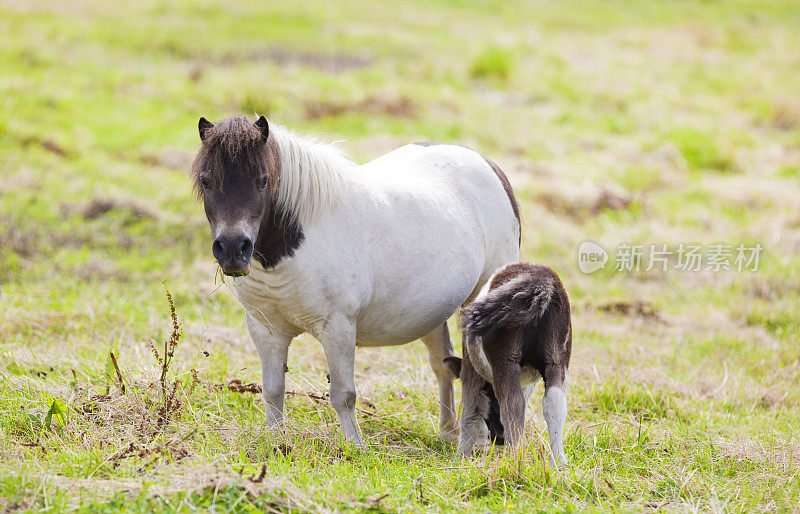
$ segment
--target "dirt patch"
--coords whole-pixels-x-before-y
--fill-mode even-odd
[[[597,187],[591,184],[566,184],[557,181],[548,185],[541,191],[537,193],[535,199],[548,210],[554,213],[564,215],[576,221],[581,221],[606,209],[615,210],[627,209],[633,201],[632,194],[617,186],[609,185]]]
[[[774,126],[779,129],[788,131],[800,128],[800,102],[786,97],[780,97],[772,100],[772,112],[771,121]]]
[[[649,320],[662,322],[664,321],[652,303],[641,301],[625,302],[627,301],[620,301],[607,303],[597,305],[596,308],[602,312],[620,315],[630,317],[637,317]]]
[[[265,51],[256,51],[247,55],[246,59],[250,61],[259,61],[266,60],[282,66],[293,65],[307,66],[328,73],[340,73],[348,70],[364,68],[370,65],[375,61],[372,57],[363,55],[354,55],[342,53],[324,53],[292,50],[280,47],[276,47]]]
[[[230,52],[214,55],[203,54],[199,55],[193,50],[183,50],[169,49],[181,57],[193,57],[195,61],[209,62],[222,65],[233,65],[244,62],[270,62],[279,66],[306,66],[326,73],[337,74],[350,70],[368,67],[374,62],[374,58],[368,55],[350,54],[340,52],[334,53],[329,53],[289,49],[284,47],[271,47],[238,52]],[[195,63],[196,68],[200,63]],[[196,78],[202,78],[202,74]]]
[[[85,264],[69,268],[67,272],[84,280],[96,280],[100,281],[113,280],[125,280],[130,278],[131,274],[120,271],[113,262],[105,260],[93,260]]]
[[[784,278],[779,279],[766,277],[755,276],[751,277],[746,277],[742,280],[746,285],[745,291],[749,296],[769,301],[774,301],[791,294],[797,295],[800,294],[800,284],[794,282],[790,279]]]
[[[160,150],[157,154],[144,154],[139,157],[140,162],[148,166],[157,167],[161,167],[172,170],[181,171],[186,171],[190,170],[194,157],[191,153],[179,149],[169,148]]]
[[[43,235],[37,229],[27,229],[21,228],[16,220],[7,216],[0,215],[0,252],[9,251],[25,258],[30,257],[39,252]]]
[[[76,214],[80,214],[85,220],[93,220],[101,217],[113,211],[121,211],[127,213],[130,221],[142,219],[160,219],[161,215],[154,209],[143,205],[132,200],[125,199],[103,198],[94,198],[88,202],[76,204],[66,203],[61,204],[61,213],[68,216]]]
[[[68,157],[72,154],[63,146],[55,141],[37,136],[19,135],[11,135],[11,138],[15,140],[19,145],[26,147],[29,146],[38,146],[47,151],[61,157]]]
[[[404,95],[382,95],[372,95],[357,101],[341,101],[337,100],[321,101],[308,101],[304,102],[305,115],[307,119],[314,120],[322,118],[339,116],[348,113],[356,113],[374,115],[386,115],[394,117],[412,119],[417,116],[417,106],[411,99]]]

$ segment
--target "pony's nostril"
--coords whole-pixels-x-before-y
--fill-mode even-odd
[[[222,260],[225,255],[225,249],[226,245],[220,240],[218,239],[213,242],[212,248],[212,252],[214,256],[217,260]]]
[[[252,250],[253,246],[251,241],[249,238],[245,238],[240,244],[239,250],[241,254],[246,256],[250,254]]]

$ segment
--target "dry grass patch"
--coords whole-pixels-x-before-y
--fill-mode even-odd
[[[800,102],[795,98],[783,96],[772,99],[772,111],[771,120],[774,126],[782,130],[788,131],[800,128]]]
[[[418,109],[415,102],[407,96],[383,93],[368,96],[362,99],[355,101],[331,100],[308,100],[304,102],[305,115],[307,119],[313,120],[330,117],[336,117],[351,113],[377,116],[381,115],[411,119],[416,118]]]
[[[61,212],[67,215],[79,214],[86,220],[93,220],[104,216],[113,211],[125,213],[129,217],[131,221],[138,219],[160,219],[162,217],[154,207],[145,206],[138,200],[118,198],[107,198],[97,197],[85,203],[78,204],[64,203],[61,204]]]
[[[582,222],[605,209],[614,210],[625,210],[631,205],[633,198],[631,194],[618,186],[608,184],[600,186],[588,182],[584,182],[576,184],[561,180],[553,180],[546,183],[540,183],[541,190],[536,193],[535,200],[553,213],[564,215],[578,223]]]

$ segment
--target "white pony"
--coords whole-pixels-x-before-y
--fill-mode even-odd
[[[263,116],[254,122],[246,118],[230,118],[215,125],[202,118],[198,124],[202,145],[192,168],[195,184],[209,220],[214,241],[212,251],[225,274],[245,277],[236,287],[237,296],[245,308],[247,325],[261,361],[266,422],[271,429],[282,423],[287,355],[291,339],[306,331],[323,345],[330,372],[330,400],[340,419],[344,435],[360,446],[364,444],[354,414],[356,395],[353,376],[355,346],[380,346],[404,344],[420,338],[428,349],[431,366],[438,382],[440,405],[439,431],[449,440],[458,436],[453,391],[454,376],[443,360],[453,354],[446,321],[463,304],[473,298],[496,269],[519,258],[520,223],[517,204],[507,180],[497,166],[477,152],[457,145],[412,144],[402,147],[360,166],[345,157],[336,147],[300,137],[279,126],[270,125]]]

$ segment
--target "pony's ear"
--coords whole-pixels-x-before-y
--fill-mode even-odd
[[[266,141],[268,137],[269,133],[269,125],[267,119],[262,114],[255,123],[255,125],[260,131],[262,135],[263,140]]]
[[[446,365],[450,371],[454,374],[457,379],[458,377],[459,379],[462,365],[462,359],[457,357],[448,357],[444,359],[445,366]]]
[[[198,125],[199,133],[201,140],[205,140],[206,131],[215,125],[203,117],[199,119]]]

